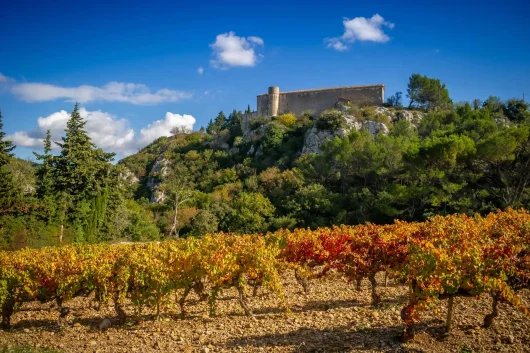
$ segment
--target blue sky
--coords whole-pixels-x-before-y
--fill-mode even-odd
[[[168,133],[169,126],[178,123],[186,124],[196,129],[204,125],[221,110],[255,108],[257,94],[265,93],[268,86],[277,85],[284,91],[299,89],[364,84],[385,83],[387,97],[397,91],[405,92],[410,73],[419,73],[441,79],[447,86],[454,101],[482,99],[494,94],[504,99],[530,94],[530,23],[530,1],[471,2],[455,1],[433,2],[399,1],[326,1],[312,2],[266,1],[194,2],[166,1],[62,2],[25,1],[9,2],[1,0],[0,73],[0,107],[4,116],[4,129],[18,145],[17,154],[25,159],[34,150],[41,150],[41,139],[47,128],[51,129],[55,140],[59,138],[74,101],[79,101],[88,122],[87,129],[99,145],[122,156],[132,153],[155,138]]]

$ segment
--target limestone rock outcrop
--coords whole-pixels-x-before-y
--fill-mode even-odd
[[[120,173],[120,178],[126,183],[130,185],[134,185],[138,183],[140,181],[138,177],[137,177],[127,168],[126,167],[123,173]]]
[[[387,116],[390,120],[391,121],[397,120],[396,119],[396,114],[388,109],[389,108],[382,107],[378,107],[375,109],[375,113]]]
[[[254,154],[255,152],[255,147],[256,146],[252,145],[247,153],[248,156],[250,156]]]
[[[423,112],[405,110],[401,110],[397,112],[395,121],[405,120],[412,124],[416,126],[424,117]]]
[[[263,138],[267,132],[270,127],[270,123],[266,123],[254,129],[249,128],[246,132],[244,130],[243,133],[243,142],[248,142],[257,141]]]
[[[368,120],[363,122],[362,127],[367,129],[370,134],[375,135],[376,135],[380,133],[384,135],[388,135],[389,131],[388,127],[385,124],[376,122],[374,121]]]
[[[326,141],[335,137],[343,138],[353,129],[357,131],[366,128],[372,135],[383,134],[385,135],[389,133],[388,127],[384,124],[369,120],[367,120],[361,123],[352,115],[345,115],[346,127],[337,129],[333,131],[329,130],[320,130],[315,126],[307,131],[304,140],[304,144],[302,150],[302,155],[316,153],[314,154],[319,154],[322,152],[320,146]]]
[[[146,186],[150,190],[151,194],[150,203],[160,203],[165,202],[166,196],[160,189],[161,180],[169,175],[170,171],[170,163],[167,159],[163,158],[158,158],[151,169],[150,174]]]
[[[339,131],[320,130],[313,126],[306,134],[302,151],[302,155],[307,154],[321,154],[320,145],[329,139],[333,138],[338,135],[340,135]]]

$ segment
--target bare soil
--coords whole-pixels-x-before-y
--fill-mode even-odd
[[[290,314],[284,311],[277,296],[261,288],[256,297],[249,296],[249,305],[255,313],[255,317],[246,317],[238,302],[236,289],[225,290],[220,294],[215,317],[209,317],[207,303],[199,301],[193,293],[187,303],[189,314],[182,318],[177,305],[169,305],[159,321],[155,319],[154,311],[146,309],[136,316],[132,307],[127,308],[129,317],[125,325],[117,325],[112,304],[96,312],[90,299],[77,298],[67,303],[71,310],[67,325],[60,328],[57,322],[58,313],[52,304],[26,303],[12,316],[13,329],[0,332],[0,347],[26,346],[69,352],[222,352],[228,351],[251,352],[457,352],[530,352],[530,319],[507,305],[500,304],[500,314],[492,327],[486,329],[481,326],[485,315],[490,312],[491,302],[489,297],[455,299],[453,332],[450,336],[444,335],[444,323],[446,312],[446,300],[441,303],[439,313],[425,312],[418,327],[415,341],[403,345],[398,339],[404,327],[400,317],[400,311],[407,301],[407,287],[390,283],[387,288],[382,285],[382,276],[378,277],[378,291],[382,298],[381,306],[375,307],[370,306],[370,286],[366,280],[360,293],[337,275],[311,282],[311,293],[304,294],[292,275],[284,277],[287,302],[291,309]],[[112,327],[101,331],[98,326],[106,318],[112,319]],[[526,305],[530,305],[530,290],[519,292]]]

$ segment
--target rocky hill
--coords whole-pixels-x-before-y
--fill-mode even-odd
[[[226,118],[222,113],[204,130],[161,138],[135,154],[119,162],[129,183],[129,196],[150,212],[150,217],[162,234],[198,235],[214,231],[247,232],[264,232],[281,228],[330,226],[335,224],[390,223],[397,219],[416,221],[438,214],[459,213],[484,213],[507,207],[524,207],[530,199],[530,180],[524,167],[530,159],[530,130],[526,113],[517,114],[488,102],[481,107],[462,104],[446,109],[418,109],[414,110],[369,106],[339,105],[316,116],[307,111],[301,115],[285,114],[275,117],[250,117],[235,111]]]
[[[225,129],[214,135],[209,135],[202,132],[195,132],[159,139],[132,156],[123,159],[119,163],[127,168],[126,178],[131,185],[135,185],[142,191],[142,195],[149,198],[151,202],[160,203],[165,200],[165,195],[159,190],[164,178],[171,174],[171,153],[183,148],[188,152],[194,150],[199,152],[208,148],[229,159],[228,165],[235,166],[241,161],[256,166],[258,170],[273,166],[284,168],[293,166],[298,158],[307,154],[322,154],[321,146],[334,137],[343,138],[353,131],[365,130],[373,136],[380,134],[387,135],[395,123],[402,121],[408,122],[411,128],[417,128],[417,124],[423,119],[424,113],[420,111],[379,107],[358,107],[346,105],[339,105],[334,109],[326,111],[316,118],[309,112],[299,117],[289,114],[276,117],[262,117],[250,119],[242,118],[238,121],[228,123]]]

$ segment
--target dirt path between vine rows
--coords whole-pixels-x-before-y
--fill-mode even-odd
[[[482,319],[490,311],[491,299],[487,296],[479,298],[459,298],[455,299],[454,330],[450,337],[444,336],[445,300],[439,307],[439,315],[431,311],[424,313],[415,340],[403,345],[398,340],[403,328],[399,313],[407,299],[407,288],[399,285],[380,286],[378,290],[383,300],[381,306],[374,308],[370,305],[370,288],[368,282],[363,283],[363,289],[360,293],[337,276],[311,282],[311,292],[306,295],[290,274],[284,278],[286,299],[292,311],[288,315],[282,310],[280,300],[268,291],[260,290],[257,296],[248,298],[250,306],[256,314],[254,318],[246,317],[237,300],[237,292],[232,289],[223,291],[219,298],[216,318],[207,316],[207,304],[192,296],[188,303],[189,315],[184,318],[180,317],[177,306],[166,309],[160,321],[154,320],[153,311],[146,310],[135,318],[131,307],[127,308],[130,317],[124,325],[117,325],[114,320],[114,311],[110,305],[98,311],[92,309],[89,298],[77,298],[67,303],[71,310],[68,325],[60,329],[57,324],[57,312],[48,304],[32,303],[24,304],[12,318],[13,328],[8,331],[0,331],[0,352],[3,347],[27,346],[64,352],[238,352],[493,352],[530,352],[530,319],[507,305],[500,305],[500,316],[490,329],[481,328]],[[112,326],[101,332],[99,326],[104,318],[111,318]],[[526,306],[530,306],[530,291],[526,290],[520,293]]]

